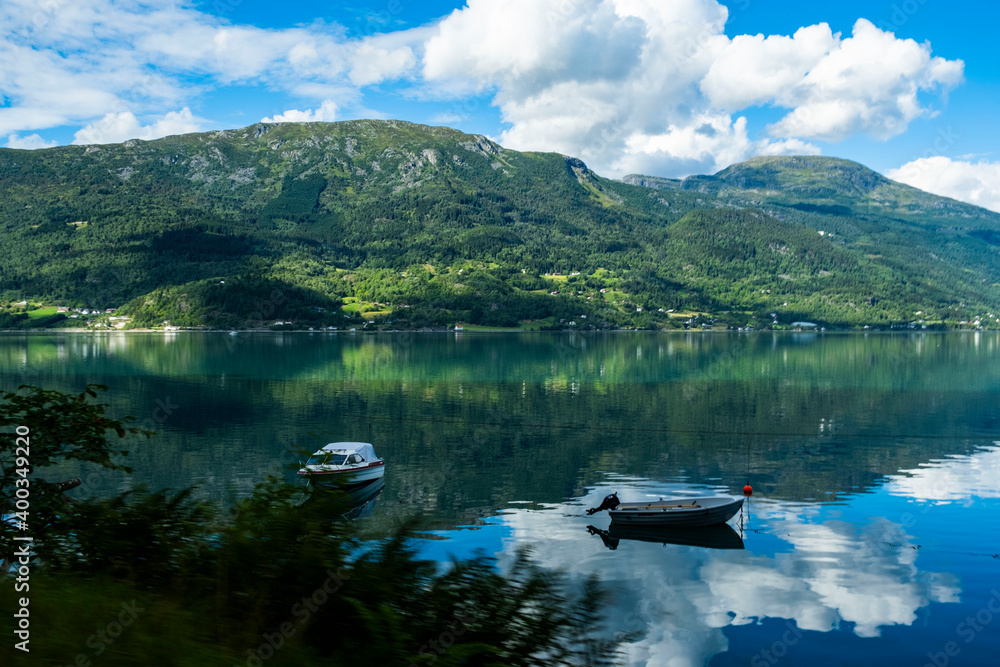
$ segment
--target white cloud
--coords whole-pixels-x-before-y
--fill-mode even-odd
[[[995,162],[981,161],[976,163],[939,156],[933,156],[914,160],[896,169],[891,170],[886,174],[889,178],[938,195],[949,197],[995,211],[1000,212],[1000,163]]]
[[[811,139],[838,140],[860,132],[881,140],[903,132],[912,120],[934,114],[925,98],[961,82],[964,63],[932,56],[930,45],[897,38],[860,19],[847,39],[823,23],[798,29],[791,35],[725,35],[728,9],[715,0],[473,0],[442,19],[420,27],[353,39],[342,26],[321,22],[273,30],[201,13],[187,0],[146,0],[141,3],[95,0],[41,4],[28,0],[5,0],[0,6],[0,84],[5,104],[0,107],[0,136],[68,125],[84,126],[80,136],[96,139],[147,132],[136,120],[194,104],[200,94],[225,86],[262,87],[311,101],[312,109],[287,111],[274,119],[327,120],[349,114],[382,115],[361,106],[364,87],[405,79],[406,85],[393,93],[415,100],[489,95],[506,125],[498,140],[515,149],[550,150],[581,157],[597,170],[612,175],[640,169],[668,176],[711,170],[759,153],[818,152]],[[788,112],[769,128],[749,126],[739,111],[753,105],[770,105]]]
[[[569,79],[582,82],[620,77],[639,62],[645,24],[638,18],[617,13],[612,3],[595,0],[582,0],[563,16],[557,13],[565,3],[552,1],[514,0],[502,3],[485,0],[471,0],[466,9],[456,11],[441,23],[437,31],[425,44],[424,73],[428,79],[473,77],[483,82],[502,76],[508,87],[530,92],[540,87]]]
[[[798,139],[786,139],[777,141],[766,141],[758,142],[756,154],[760,155],[818,155],[822,152],[818,146]]]
[[[858,19],[851,38],[841,40],[798,81],[792,87],[764,89],[763,95],[768,95],[780,106],[793,107],[793,111],[769,129],[775,136],[817,138],[836,142],[860,131],[877,139],[887,139],[902,133],[911,121],[920,117],[932,115],[932,111],[921,106],[918,96],[919,91],[951,88],[962,81],[964,64],[961,60],[949,61],[939,57],[932,57],[929,45],[898,39],[891,33],[884,32],[866,20]]]
[[[838,36],[834,36],[826,23],[801,28],[791,37],[780,35],[741,35],[734,37],[714,61],[699,85],[710,101],[721,108],[734,110],[764,103],[801,83],[804,77],[838,45]]]
[[[148,31],[137,40],[137,45],[145,57],[165,68],[204,73],[214,77],[222,84],[238,82],[264,82],[281,86],[283,82],[304,79],[334,79],[343,74],[348,60],[349,50],[341,35],[300,28],[271,30],[248,26],[215,25],[210,18],[190,10],[167,30]]]
[[[351,82],[358,86],[363,86],[379,83],[388,78],[395,78],[414,67],[417,61],[412,49],[407,46],[391,49],[378,48],[371,43],[363,43],[352,54],[352,66],[349,76]]]
[[[15,132],[7,136],[7,148],[32,150],[36,149],[53,147],[59,144],[57,141],[46,141],[37,133],[22,137]]]
[[[810,154],[819,154],[820,150],[817,146],[798,140],[788,140],[776,142],[765,140],[753,141],[748,137],[746,117],[739,117],[733,122],[728,114],[717,113],[713,114],[706,113],[694,118],[690,124],[681,127],[671,126],[664,132],[654,135],[649,135],[639,132],[632,134],[627,141],[628,150],[611,168],[617,172],[648,173],[660,173],[675,167],[683,161],[689,173],[704,173],[718,171],[751,155]]]
[[[618,174],[638,168],[664,175],[679,175],[727,164],[757,154],[800,150],[812,154],[820,150],[807,139],[839,140],[858,132],[883,140],[902,132],[913,119],[933,114],[917,97],[921,92],[946,90],[962,80],[963,63],[931,56],[930,45],[897,38],[862,19],[855,24],[852,37],[844,39],[826,24],[802,27],[791,36],[725,36],[726,8],[714,0],[683,0],[667,3],[650,0],[518,0],[508,3],[474,0],[444,19],[425,45],[421,71],[426,81],[444,91],[490,90],[508,128],[500,135],[501,142],[513,148],[556,151],[581,157],[600,172]],[[742,118],[729,115],[743,108],[766,103],[790,111],[767,131],[773,139],[755,137]]]
[[[152,124],[143,126],[132,112],[107,113],[103,118],[88,125],[75,133],[73,144],[99,144],[116,143],[131,139],[150,140],[166,136],[196,132],[202,129],[202,121],[194,116],[188,107],[179,111],[169,112]]]
[[[699,86],[710,102],[722,108],[739,109],[754,105],[770,104],[793,110],[769,129],[774,136],[841,140],[854,133],[865,133],[877,139],[886,139],[903,132],[913,119],[933,113],[920,105],[918,92],[952,87],[962,81],[963,63],[931,56],[930,45],[900,39],[877,28],[867,20],[861,19],[854,26],[852,38],[842,39],[825,24],[801,28],[791,37],[773,35],[766,38],[761,35],[735,37],[714,62]]]
[[[191,105],[203,91],[226,85],[262,86],[321,101],[335,96],[341,102],[358,100],[360,87],[397,77],[418,62],[409,44],[420,39],[421,29],[350,40],[341,26],[320,22],[288,29],[270,29],[231,23],[199,11],[183,0],[150,0],[140,3],[124,3],[113,0],[82,0],[39,4],[31,0],[9,0],[0,4],[0,86],[6,102],[0,109],[0,135],[75,124],[82,125],[81,136],[93,141],[144,131],[133,118],[165,114],[169,110]]]
[[[335,120],[337,116],[338,107],[336,103],[331,100],[325,100],[320,107],[314,110],[310,109],[303,111],[292,109],[288,110],[281,114],[277,114],[272,117],[263,117],[260,122],[272,123],[291,122],[314,122],[319,121],[330,122]]]

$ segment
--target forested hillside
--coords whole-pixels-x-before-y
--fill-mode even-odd
[[[39,317],[38,304],[118,310],[129,326],[274,326],[338,326],[368,320],[391,327],[432,326],[461,322],[494,326],[585,327],[681,327],[696,312],[739,327],[807,319],[831,326],[896,325],[917,321],[956,324],[999,311],[1000,215],[892,182],[858,164],[830,158],[757,158],[715,174],[681,181],[634,176],[618,181],[601,178],[573,157],[506,150],[481,136],[396,121],[351,121],[338,123],[277,124],[112,145],[63,147],[34,151],[0,150],[0,326],[66,325],[65,316]]]

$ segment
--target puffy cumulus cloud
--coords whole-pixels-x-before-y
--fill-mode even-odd
[[[855,24],[852,36],[844,39],[826,24],[803,27],[790,36],[737,35],[731,39],[724,34],[728,10],[715,0],[683,0],[667,3],[650,0],[523,0],[501,3],[488,0],[473,0],[444,19],[424,46],[421,72],[426,81],[448,93],[490,89],[508,127],[499,139],[513,148],[557,151],[582,157],[598,170],[617,174],[640,169],[664,175],[682,175],[700,169],[721,167],[755,154],[819,151],[808,139],[838,140],[859,132],[883,140],[903,131],[911,120],[931,113],[917,97],[922,92],[946,89],[961,82],[964,63],[931,56],[930,45],[899,39],[862,19]],[[759,139],[734,112],[749,106],[766,104],[790,110]]]
[[[109,113],[99,120],[89,124],[74,134],[73,144],[97,144],[116,143],[132,139],[150,140],[166,136],[196,132],[203,128],[203,121],[193,115],[189,108],[185,107],[181,110],[168,113],[150,125],[142,125],[133,113],[129,111]]]
[[[582,0],[578,3],[528,0],[513,0],[501,3],[488,0],[472,0],[465,9],[455,11],[441,23],[436,34],[426,42],[423,69],[426,78],[432,79],[472,77],[482,82],[503,78],[508,93],[521,96],[567,80],[582,82],[622,78],[638,63],[646,26],[638,17],[618,15],[612,3],[595,0]],[[572,11],[564,11],[567,4],[573,5]]]
[[[471,88],[492,88],[504,121],[512,125],[498,137],[503,144],[518,149],[551,150],[579,156],[600,170],[610,170],[613,162],[631,151],[629,140],[636,134],[663,134],[669,126],[686,127],[707,109],[698,110],[700,95],[694,85],[706,68],[726,20],[726,9],[712,0],[687,0],[669,3],[636,1],[584,0],[577,2],[520,0],[511,4],[474,0],[439,23],[438,33],[425,43],[422,72],[426,80],[446,87],[463,82]]]
[[[628,150],[612,167],[615,172],[650,173],[660,173],[682,164],[688,173],[702,173],[718,171],[751,155],[819,154],[819,147],[799,140],[789,140],[777,142],[765,140],[753,141],[748,137],[746,117],[739,117],[734,122],[728,114],[714,114],[706,113],[699,116],[686,126],[669,126],[665,132],[653,135],[637,132],[631,135],[626,142]]]
[[[808,73],[792,86],[783,90],[765,89],[770,99],[781,106],[793,107],[793,111],[769,129],[773,135],[783,137],[807,137],[838,141],[853,133],[862,132],[878,139],[887,139],[903,132],[912,120],[933,113],[921,106],[918,92],[952,88],[963,80],[964,62],[931,56],[930,46],[910,39],[902,40],[861,18],[855,25],[852,38],[842,40],[812,67]]]
[[[791,37],[776,35],[736,36],[719,55],[700,84],[700,88],[712,104],[725,109],[739,109],[754,105],[770,104],[793,110],[769,129],[774,136],[840,140],[851,134],[861,132],[879,139],[886,139],[904,131],[911,120],[932,113],[917,100],[921,91],[950,88],[962,80],[964,63],[931,56],[930,45],[900,39],[879,29],[867,20],[861,19],[854,26],[852,38],[842,39],[825,24],[801,28]]]
[[[7,0],[0,4],[0,85],[6,102],[0,109],[0,136],[66,125],[87,126],[80,132],[90,137],[98,126],[128,126],[128,113],[140,118],[191,105],[200,93],[222,86],[260,86],[311,101],[337,100],[338,109],[379,117],[379,111],[361,108],[362,88],[405,79],[398,95],[414,100],[490,95],[505,124],[498,140],[512,148],[556,151],[581,157],[597,170],[614,175],[639,170],[672,176],[714,169],[759,153],[816,152],[812,139],[836,140],[858,132],[882,139],[901,133],[913,119],[933,113],[923,98],[961,82],[963,62],[933,56],[929,45],[901,39],[860,19],[847,39],[823,24],[800,28],[791,35],[725,35],[728,10],[717,0],[474,0],[441,19],[415,28],[351,39],[342,26],[321,22],[277,30],[241,24],[204,13],[187,0],[90,0],[62,1]],[[758,104],[788,110],[781,120],[769,127],[750,128],[738,111]],[[290,117],[324,113],[322,109],[279,115]]]
[[[55,141],[46,141],[37,133],[22,137],[18,133],[13,133],[7,136],[7,148],[32,150],[36,149],[53,147],[59,144]]]
[[[955,160],[942,156],[933,156],[914,160],[896,169],[890,170],[886,174],[889,178],[938,195],[949,197],[995,211],[1000,212],[1000,163],[983,161],[975,163],[969,161]]]
[[[769,101],[798,86],[809,72],[837,46],[838,41],[827,24],[800,28],[793,36],[775,35],[765,37],[761,35],[737,35],[719,54],[698,86],[713,104],[724,109],[740,109]]]
[[[272,117],[265,117],[260,120],[263,122],[270,123],[293,122],[312,122],[321,121],[330,122],[335,120],[337,116],[338,108],[337,104],[331,100],[325,100],[319,108],[302,111],[294,109],[288,110],[281,114],[277,114]]]

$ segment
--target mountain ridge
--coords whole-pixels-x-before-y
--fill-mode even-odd
[[[969,215],[992,218],[996,213],[975,205],[942,195],[936,195],[888,178],[860,163],[842,158],[823,156],[757,156],[729,166],[712,175],[693,175],[680,180],[639,174],[629,174],[620,179],[623,183],[658,189],[711,191],[706,185],[717,183],[715,191],[730,188],[734,190],[766,190],[785,192],[806,192],[814,197],[832,194],[841,195],[859,194],[868,195],[883,189],[909,193],[911,198],[937,203],[938,208],[953,208]],[[799,171],[823,169],[823,181],[818,181],[815,177],[799,183],[784,183],[767,177],[798,167]],[[836,188],[838,175],[842,182]]]
[[[574,156],[509,150],[481,135],[393,120],[364,120],[333,123],[259,123],[243,128],[105,145],[57,147],[35,151],[0,150],[0,304],[30,299],[68,305],[126,306],[131,325],[243,323],[253,299],[248,286],[271,293],[283,284],[314,312],[336,313],[336,317],[304,318],[302,308],[292,309],[301,323],[332,326],[364,319],[407,328],[461,321],[491,325],[676,327],[700,311],[739,326],[807,318],[835,326],[888,326],[921,319],[956,323],[1000,307],[997,279],[1000,215],[904,186],[846,159],[806,156],[754,158],[709,175],[680,180],[631,175],[617,181],[599,176]],[[229,305],[211,282],[242,286]]]

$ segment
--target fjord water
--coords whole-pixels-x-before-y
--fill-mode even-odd
[[[426,555],[441,559],[483,548],[504,564],[526,545],[541,564],[565,570],[574,582],[596,572],[613,592],[607,612],[609,632],[636,632],[626,651],[630,664],[839,664],[982,665],[1000,656],[1000,333],[939,334],[484,334],[316,334],[41,334],[0,336],[2,389],[26,383],[70,392],[91,381],[107,385],[111,416],[130,414],[161,433],[152,440],[132,443],[133,478],[67,468],[59,475],[83,474],[81,493],[111,493],[136,482],[175,489],[198,483],[201,495],[223,502],[244,494],[270,473],[293,476],[300,453],[334,440],[370,440],[387,462],[386,485],[373,514],[362,521],[365,534],[378,538],[416,512],[426,519]],[[730,538],[705,545],[608,538],[608,515],[583,513],[613,490],[625,501],[677,494],[738,493],[748,479],[755,489],[751,501],[732,522],[736,547]]]

